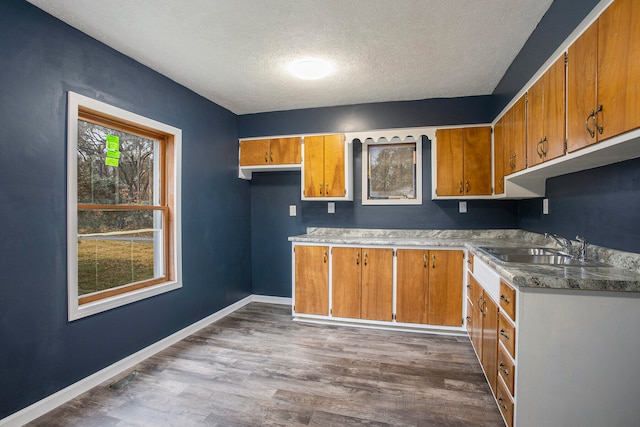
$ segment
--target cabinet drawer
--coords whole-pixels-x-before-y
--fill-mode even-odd
[[[499,313],[499,323],[498,327],[499,337],[500,343],[501,341],[514,359],[515,357],[515,328],[508,319],[503,313]]]
[[[514,404],[510,394],[507,390],[502,381],[498,378],[497,385],[496,400],[506,422],[509,427],[513,426],[513,414]]]
[[[509,316],[514,322],[516,319],[515,315],[516,305],[516,292],[514,288],[513,288],[503,280],[501,278],[500,283],[500,308],[509,315]]]
[[[498,372],[499,376],[503,379],[511,395],[514,396],[514,387],[515,365],[505,349],[502,345],[498,345]]]

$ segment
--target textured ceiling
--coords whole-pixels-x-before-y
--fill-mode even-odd
[[[220,0],[66,0],[62,1],[27,0],[33,4],[76,28],[237,114],[363,103],[491,94],[511,63],[550,5],[552,0]],[[290,61],[303,56],[320,56],[335,62],[336,71],[326,79],[314,81],[297,80],[288,73],[287,66]]]

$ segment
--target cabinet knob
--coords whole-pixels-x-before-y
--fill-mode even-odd
[[[356,265],[359,265],[359,252],[356,252]]]
[[[432,268],[436,268],[435,262],[436,256],[434,255],[432,255]]]
[[[368,256],[366,252],[364,254],[364,266],[367,266],[367,258]]]
[[[326,263],[327,261],[327,251],[325,250],[323,250],[323,262]]]
[[[463,185],[462,181],[459,181],[459,193],[462,194],[463,194]]]
[[[323,185],[321,184],[319,186],[319,190],[321,196],[323,193]]]
[[[426,268],[427,266],[427,256],[425,252],[423,255],[423,267]]]
[[[509,303],[510,303],[509,297],[508,299],[504,294],[501,294],[500,297],[501,300],[508,304]]]
[[[465,188],[467,193],[469,193],[469,180],[465,180]]]
[[[265,157],[264,155],[265,163],[268,163],[268,154],[270,153],[266,152],[265,153]]]
[[[507,339],[510,339],[510,336],[506,333],[504,329],[500,329],[499,334],[500,332],[500,336],[501,335]]]

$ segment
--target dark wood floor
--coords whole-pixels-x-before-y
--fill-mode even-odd
[[[503,422],[470,344],[467,338],[306,324],[291,321],[290,306],[252,303],[136,366],[135,372],[113,386],[110,380],[34,421],[31,426],[308,426],[502,426]]]

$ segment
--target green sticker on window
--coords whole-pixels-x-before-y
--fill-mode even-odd
[[[108,135],[110,134],[106,135],[107,150],[115,151],[119,151],[119,137],[114,135]]]
[[[106,156],[105,163],[108,166],[118,167],[119,165],[119,161],[117,158],[107,157]]]
[[[119,159],[121,154],[120,151],[109,150],[108,148],[106,156],[111,158],[118,159]]]

